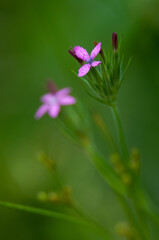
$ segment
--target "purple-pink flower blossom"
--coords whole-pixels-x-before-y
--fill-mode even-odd
[[[64,88],[60,90],[59,90],[54,93],[48,93],[42,96],[41,98],[41,102],[43,103],[39,108],[36,113],[35,116],[36,119],[40,119],[47,111],[48,113],[52,118],[56,118],[58,115],[60,111],[62,105],[70,105],[75,104],[76,100],[75,98],[69,95],[71,91],[70,88]]]
[[[101,43],[100,41],[92,51],[90,55],[88,53],[85,49],[79,46],[75,46],[74,49],[74,51],[77,57],[82,60],[86,62],[86,64],[82,66],[79,70],[78,75],[78,77],[82,77],[88,73],[91,67],[94,67],[100,64],[102,62],[100,61],[94,61],[94,58],[97,56],[101,49]]]

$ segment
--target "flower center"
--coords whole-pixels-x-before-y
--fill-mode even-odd
[[[93,59],[91,57],[90,60],[89,60],[86,62],[91,64],[93,61]]]
[[[54,96],[50,99],[49,104],[49,105],[53,105],[57,103],[58,101],[57,97],[55,96]]]

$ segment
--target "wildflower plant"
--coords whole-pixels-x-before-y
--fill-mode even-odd
[[[70,95],[70,88],[65,88],[58,90],[54,83],[48,82],[48,92],[41,97],[42,104],[35,114],[35,118],[39,119],[47,112],[54,120],[62,131],[77,144],[78,144],[94,165],[97,170],[115,194],[126,216],[126,221],[117,223],[113,230],[99,224],[97,220],[93,218],[83,210],[73,198],[70,189],[63,181],[57,166],[54,161],[44,154],[39,157],[44,164],[54,176],[55,187],[52,192],[47,193],[43,191],[38,194],[38,199],[43,202],[48,202],[54,204],[61,204],[68,207],[72,210],[72,214],[63,214],[47,210],[0,201],[0,205],[47,216],[75,223],[90,228],[95,234],[100,236],[100,239],[112,240],[119,239],[120,236],[128,240],[147,240],[151,239],[149,231],[148,224],[151,220],[155,224],[159,225],[159,216],[157,207],[153,204],[143,187],[140,178],[140,155],[138,149],[129,150],[127,146],[117,104],[117,96],[127,69],[130,63],[130,59],[124,67],[123,60],[124,58],[121,52],[117,34],[113,32],[112,39],[112,44],[113,48],[111,54],[105,52],[101,43],[94,42],[95,47],[89,55],[87,50],[80,46],[76,46],[68,51],[80,65],[78,73],[75,72],[76,76],[81,79],[88,94],[96,100],[108,106],[113,114],[114,121],[119,138],[119,144],[112,136],[106,124],[99,114],[90,111],[77,99]],[[93,140],[93,132],[90,126],[93,120],[106,141],[112,152],[109,161],[100,152]],[[70,105],[72,106],[61,107],[65,105]],[[94,59],[99,57],[99,61]]]
[[[118,48],[118,43],[117,34],[113,32],[112,39],[113,49],[112,54],[106,53],[102,48],[100,43],[94,42],[95,47],[91,53],[90,56],[85,49],[79,46],[75,46],[72,50],[69,50],[69,53],[83,66],[79,70],[78,75],[86,86],[88,94],[94,98],[99,101],[107,104],[111,106],[116,99],[118,91],[120,88],[127,69],[129,65],[130,61],[129,59],[127,66],[123,67],[123,63],[124,57],[120,55],[120,48]],[[94,61],[94,58],[99,54],[100,61]],[[85,65],[84,60],[86,63]]]

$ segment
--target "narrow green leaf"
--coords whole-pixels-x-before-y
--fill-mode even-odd
[[[49,210],[45,210],[40,208],[18,204],[2,201],[0,201],[0,206],[1,206],[18,210],[30,213],[41,215],[43,216],[57,219],[72,223],[82,225],[91,229],[97,234],[101,236],[104,239],[109,240],[113,240],[111,233],[107,232],[107,230],[101,228],[85,220],[80,220],[82,219],[55,212]]]
[[[85,225],[89,224],[86,222],[71,216],[67,216],[67,215],[55,212],[48,210],[43,209],[30,206],[23,205],[19,204],[13,203],[2,201],[0,201],[0,206],[2,206],[15,209],[18,210],[35,214],[37,214],[48,217],[55,218],[61,220],[68,221],[66,222],[76,223],[84,225]]]

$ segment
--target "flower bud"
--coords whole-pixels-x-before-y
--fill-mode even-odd
[[[57,87],[54,82],[49,80],[47,83],[47,88],[50,93],[55,94],[57,91]]]
[[[76,55],[74,50],[71,46],[72,50],[68,50],[69,53],[82,65],[83,64],[83,60],[82,60],[76,56]]]
[[[112,43],[114,52],[116,52],[118,48],[118,38],[116,33],[114,32],[113,31],[112,38]]]
[[[105,64],[106,59],[105,58],[104,51],[103,53],[102,47],[99,53]],[[96,47],[98,43],[95,41],[93,42]]]

